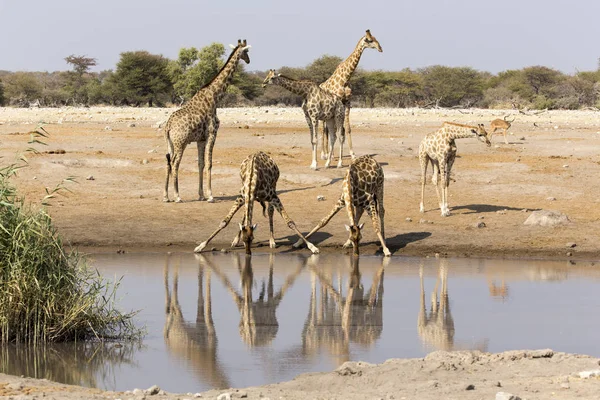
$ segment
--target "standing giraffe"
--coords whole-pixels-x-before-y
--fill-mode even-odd
[[[354,255],[359,256],[359,242],[362,237],[361,230],[364,224],[357,225],[365,209],[372,220],[372,224],[382,246],[385,257],[392,255],[385,243],[384,217],[385,213],[383,202],[384,186],[384,174],[380,164],[368,155],[356,158],[351,164],[343,181],[341,196],[330,213],[320,221],[316,227],[306,235],[306,239],[325,226],[337,212],[346,207],[351,226],[345,225],[350,237],[342,247],[346,248],[352,245]],[[293,247],[298,247],[303,243],[299,240]]]
[[[457,148],[455,143],[455,139],[475,137],[489,146],[492,146],[487,133],[482,123],[475,126],[461,124],[449,122],[445,122],[437,131],[426,135],[419,145],[419,159],[422,173],[421,182],[421,195],[420,212],[424,213],[424,193],[427,167],[430,162],[433,168],[432,182],[435,186],[441,212],[441,216],[446,216],[450,215],[447,196],[451,169],[455,160]],[[441,183],[442,187],[441,198],[438,186],[438,175],[441,175]]]
[[[198,151],[199,185],[199,200],[204,200],[203,183],[203,173],[207,177],[207,189],[206,193],[208,202],[213,202],[211,184],[212,154],[220,122],[216,114],[217,105],[231,81],[237,65],[240,59],[250,63],[248,52],[250,47],[245,41],[238,40],[237,46],[230,45],[233,49],[228,59],[217,75],[209,83],[204,86],[182,107],[171,114],[165,126],[164,131],[168,152],[166,156],[167,161],[166,176],[163,201],[168,202],[169,176],[173,174],[175,197],[177,202],[181,202],[178,185],[178,171],[184,150],[189,143],[196,142]]]
[[[252,218],[254,201],[258,201],[263,208],[263,216],[265,212],[265,202],[269,202],[268,209],[270,232],[270,248],[276,248],[273,230],[273,216],[275,208],[281,214],[290,229],[296,232],[314,255],[319,252],[318,248],[308,241],[297,228],[293,220],[289,217],[276,193],[276,186],[279,176],[279,170],[272,158],[263,152],[260,151],[247,157],[241,164],[240,173],[243,184],[241,192],[233,206],[216,231],[205,241],[195,248],[194,252],[201,252],[218,233],[227,226],[233,215],[245,204],[245,214],[238,233],[231,244],[234,248],[242,239],[247,254],[251,254],[251,246],[257,224],[252,225]]]
[[[310,131],[312,148],[312,158],[311,169],[317,169],[317,146],[318,122],[323,121],[335,135],[329,135],[329,150],[325,167],[328,168],[331,162],[333,154],[333,146],[337,137],[340,141],[339,158],[337,167],[342,168],[343,145],[345,137],[344,130],[344,111],[345,107],[340,98],[322,89],[314,82],[307,80],[297,80],[275,73],[275,70],[270,69],[263,83],[263,88],[268,84],[274,84],[282,87],[295,94],[302,96],[303,100],[302,107]]]
[[[354,50],[347,59],[340,63],[332,75],[324,82],[320,84],[321,88],[343,99],[345,107],[345,118],[344,127],[348,140],[349,152],[352,158],[356,158],[353,150],[351,136],[351,130],[349,118],[350,106],[351,89],[347,86],[351,76],[357,67],[364,49],[369,48],[377,49],[379,52],[383,52],[382,47],[375,37],[371,35],[370,30],[366,30],[366,34],[359,41]],[[327,128],[324,124],[323,131],[323,150],[327,152],[326,148],[328,132]]]

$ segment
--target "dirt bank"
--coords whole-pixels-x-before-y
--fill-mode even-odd
[[[144,398],[169,399],[215,398],[278,399],[294,400],[307,399],[386,399],[510,399],[509,395],[502,397],[499,392],[512,394],[524,399],[597,399],[600,392],[599,360],[591,357],[561,353],[555,353],[550,350],[514,351],[494,354],[475,352],[434,352],[422,359],[391,359],[380,365],[374,365],[358,362],[347,362],[336,370],[328,373],[304,374],[290,381],[266,386],[182,394],[165,393],[156,388],[157,394],[152,395],[139,389],[126,392],[103,392],[98,390],[0,374],[0,398],[28,399],[41,398],[62,400],[77,399],[140,399]]]
[[[527,116],[514,111],[390,109],[352,109],[353,145],[357,154],[373,154],[383,165],[386,176],[385,201],[387,242],[394,255],[428,255],[568,258],[597,259],[600,230],[600,179],[600,111],[556,111]],[[196,201],[198,188],[197,153],[195,144],[187,147],[180,171],[181,204],[161,202],[165,168],[165,142],[156,125],[166,120],[172,109],[95,108],[25,109],[0,108],[0,154],[6,163],[27,146],[28,134],[40,120],[46,122],[45,128],[51,135],[40,155],[29,155],[30,166],[19,173],[18,185],[28,199],[36,201],[43,196],[45,187],[53,187],[66,177],[75,176],[78,183],[69,185],[72,193],[54,200],[50,211],[59,230],[73,245],[103,247],[107,250],[141,248],[191,250],[211,233],[228,211],[240,187],[239,164],[246,155],[258,150],[269,152],[279,165],[281,176],[278,188],[284,205],[301,230],[308,231],[329,211],[340,194],[344,169],[323,169],[321,159],[318,172],[310,170],[310,147],[308,130],[300,108],[219,109],[221,125],[214,152],[213,189],[217,201],[213,204]],[[446,120],[464,123],[489,123],[492,119],[509,113],[516,117],[507,146],[498,135],[490,149],[474,139],[457,140],[459,157],[454,166],[449,200],[452,216],[440,217],[433,186],[426,186],[425,214],[419,214],[420,188],[420,170],[416,153],[422,137]],[[339,247],[347,237],[344,227],[348,217],[342,212],[313,240],[324,251],[342,251]],[[571,222],[557,227],[528,226],[523,223],[534,210],[558,210],[567,215]],[[280,245],[278,251],[287,250],[296,237],[276,215],[275,233]],[[238,223],[233,223],[210,244],[217,249],[228,247]],[[368,222],[364,230],[364,255],[379,251],[371,226]],[[256,236],[260,246],[268,243],[268,222],[257,212],[254,220],[260,224]],[[486,227],[476,228],[481,221]]]

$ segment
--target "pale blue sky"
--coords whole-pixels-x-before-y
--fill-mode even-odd
[[[571,73],[580,70],[596,70],[600,54],[600,0],[446,0],[346,1],[224,0],[206,1],[194,0],[0,0],[0,70],[52,71],[69,69],[63,58],[71,54],[97,57],[98,65],[94,70],[113,69],[123,51],[146,50],[174,59],[181,47],[202,47],[212,42],[233,43],[239,38],[246,38],[252,46],[248,70],[263,70],[284,66],[304,66],[325,53],[347,58],[366,29],[370,29],[385,51],[366,50],[359,65],[366,69],[400,70],[407,67],[412,69],[437,64],[452,66],[468,66],[495,73],[508,69],[517,69],[532,65],[543,65]]]

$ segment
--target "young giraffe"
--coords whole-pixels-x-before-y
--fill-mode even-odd
[[[241,164],[240,173],[243,184],[240,195],[233,206],[216,231],[205,241],[195,248],[194,252],[201,252],[207,245],[220,231],[226,227],[236,212],[245,204],[245,212],[243,220],[240,224],[240,230],[232,242],[232,248],[238,245],[240,238],[244,243],[246,254],[251,254],[251,245],[257,224],[252,224],[253,209],[254,201],[258,201],[263,208],[263,216],[265,212],[265,202],[269,202],[268,209],[270,232],[270,248],[276,248],[273,229],[273,216],[275,208],[281,214],[290,229],[297,233],[314,255],[319,252],[318,248],[308,241],[297,228],[293,220],[289,217],[276,193],[276,186],[279,176],[279,170],[272,158],[263,152],[260,151],[247,157]]]
[[[340,63],[332,75],[324,82],[320,84],[321,88],[341,98],[345,106],[345,118],[344,127],[348,140],[349,152],[352,158],[356,158],[353,150],[351,136],[351,129],[349,120],[351,91],[348,85],[350,78],[357,67],[363,52],[365,48],[373,48],[378,50],[378,52],[383,52],[382,47],[374,36],[371,35],[370,30],[366,30],[366,34],[358,42],[354,50],[347,59]],[[326,153],[328,130],[324,124],[323,131],[323,148]]]
[[[342,187],[342,195],[330,213],[320,221],[316,227],[306,235],[306,239],[325,226],[335,214],[345,207],[350,221],[350,226],[346,225],[346,229],[349,233],[349,238],[342,247],[346,248],[352,245],[354,255],[359,255],[359,242],[362,237],[361,230],[364,224],[357,225],[365,209],[372,220],[373,226],[381,244],[385,256],[392,255],[385,243],[384,217],[385,213],[383,202],[384,186],[384,174],[380,164],[368,155],[357,158],[352,162],[345,176]],[[298,247],[303,243],[299,240],[293,247]]]
[[[208,202],[213,202],[211,184],[212,154],[220,122],[216,114],[217,105],[231,81],[237,65],[240,59],[250,63],[248,53],[250,46],[244,41],[238,40],[237,46],[232,45],[233,51],[224,65],[212,81],[203,87],[181,108],[172,113],[165,126],[164,131],[168,152],[166,156],[167,161],[166,176],[163,201],[168,202],[169,176],[173,174],[175,197],[175,202],[181,202],[178,185],[178,171],[184,150],[189,143],[196,142],[198,151],[199,185],[199,200],[204,200],[203,183],[203,173],[207,177],[207,189],[206,193]]]
[[[343,145],[345,140],[344,125],[344,111],[345,107],[340,98],[322,89],[314,82],[307,80],[297,80],[275,73],[275,70],[270,69],[263,83],[263,87],[269,84],[274,84],[282,87],[295,94],[302,96],[303,100],[302,107],[310,130],[312,149],[312,158],[311,169],[317,169],[317,145],[318,125],[319,121],[323,121],[336,135],[329,135],[329,148],[325,168],[328,168],[332,160],[333,154],[333,147],[337,137],[340,143],[339,156],[337,167],[342,168]]]
[[[447,216],[451,214],[448,205],[447,193],[450,179],[451,169],[455,160],[457,148],[455,143],[455,139],[474,137],[491,147],[489,136],[482,123],[475,126],[461,124],[449,122],[445,122],[437,131],[426,135],[419,145],[419,159],[422,173],[421,182],[421,195],[420,212],[424,213],[424,192],[427,168],[428,164],[431,163],[433,168],[432,182],[435,186],[441,212],[441,216]],[[440,191],[438,187],[438,175],[441,175],[441,181],[442,189],[440,198]]]

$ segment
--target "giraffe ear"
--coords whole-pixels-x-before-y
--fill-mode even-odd
[[[258,225],[258,223],[254,223],[256,224],[252,225],[252,229],[253,231],[256,230],[256,229]]]
[[[366,32],[366,37],[369,39],[373,38],[372,37],[371,33],[369,29],[367,29]]]
[[[345,224],[344,226],[345,226],[346,231],[350,232],[350,226],[349,226]]]
[[[242,223],[239,223],[239,226],[240,230],[243,230],[243,226]]]
[[[231,49],[235,49],[237,47],[235,46],[236,45],[230,44],[229,45]]]
[[[363,223],[359,225],[358,228],[359,230],[363,230],[362,229],[364,225],[364,223]]]

